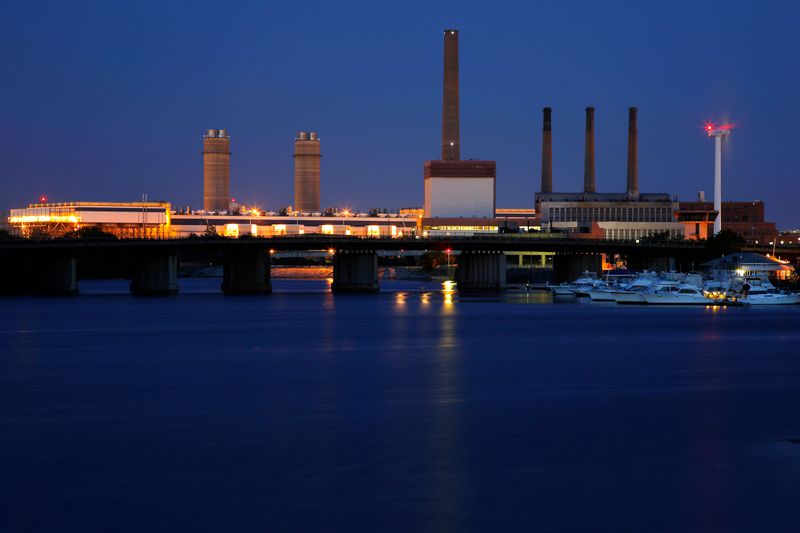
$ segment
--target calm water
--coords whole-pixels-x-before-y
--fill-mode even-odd
[[[800,528],[800,447],[781,440],[800,436],[800,306],[780,309],[627,307],[589,302],[550,304],[547,294],[509,295],[502,299],[466,299],[440,292],[420,294],[418,283],[385,283],[382,295],[332,297],[325,281],[274,281],[275,294],[267,297],[226,297],[217,293],[219,280],[184,280],[180,297],[151,299],[130,297],[125,282],[83,282],[81,297],[61,299],[30,298],[0,299],[0,531],[423,531],[596,530],[792,531]]]

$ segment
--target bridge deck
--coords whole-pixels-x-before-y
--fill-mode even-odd
[[[155,251],[217,251],[255,249],[267,249],[277,251],[345,250],[377,250],[484,251],[531,251],[577,253],[630,253],[667,255],[674,254],[695,254],[704,251],[704,244],[690,241],[645,242],[548,238],[525,235],[510,235],[459,237],[413,238],[363,238],[309,235],[305,236],[236,239],[218,238],[207,239],[197,238],[162,240],[62,240],[40,241],[10,241],[0,242],[0,253],[31,251],[74,252],[81,255],[101,251],[113,252],[150,250]]]

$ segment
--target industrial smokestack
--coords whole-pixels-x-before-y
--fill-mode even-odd
[[[225,130],[208,129],[203,140],[204,192],[203,208],[207,211],[225,211],[229,209],[230,199],[230,139]]]
[[[639,191],[638,178],[638,140],[637,117],[637,107],[629,107],[628,145],[627,178],[627,192],[629,195],[638,196]]]
[[[584,193],[596,193],[595,172],[594,141],[594,107],[587,107],[586,112],[585,154]]]
[[[541,193],[553,193],[552,174],[552,144],[551,121],[551,108],[546,106],[543,110],[543,126],[542,149],[541,184]]]
[[[442,160],[460,160],[459,106],[459,74],[458,51],[458,31],[453,29],[444,31],[444,65],[443,98],[442,141]]]

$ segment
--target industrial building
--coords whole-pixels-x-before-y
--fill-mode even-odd
[[[426,161],[424,165],[424,226],[468,228],[474,227],[476,231],[485,231],[489,226],[496,230],[495,213],[496,162],[481,160],[460,160],[459,75],[458,31],[453,29],[444,30],[444,63],[441,160]]]
[[[245,235],[264,237],[315,234],[366,237],[389,237],[393,238],[408,237],[417,233],[417,219],[412,216],[290,216],[253,214],[231,215],[210,215],[196,213],[194,214],[173,214],[171,218],[170,235],[174,238],[205,235],[210,232],[227,237],[239,237]]]
[[[321,156],[320,141],[316,132],[310,132],[300,131],[294,141],[294,209],[299,212],[310,213],[318,213],[320,209],[320,164]]]
[[[203,209],[208,212],[223,212],[228,210],[230,205],[230,139],[225,129],[209,129],[204,136],[203,141],[204,192]]]
[[[170,204],[166,202],[141,202],[123,203],[101,202],[68,202],[64,203],[34,203],[25,208],[11,210],[8,221],[13,233],[25,237],[37,236],[58,237],[88,227],[94,227],[121,238],[149,238],[160,239],[170,237]]]
[[[728,230],[737,233],[748,242],[756,244],[764,244],[773,242],[778,234],[776,223],[765,221],[765,207],[763,201],[758,200],[749,202],[721,201],[721,230]],[[713,225],[717,213],[712,202],[706,202],[702,192],[696,202],[680,202],[676,215],[677,219],[686,224],[686,237],[690,239],[704,239],[713,234]]]
[[[684,225],[676,221],[673,214],[677,206],[667,193],[640,193],[638,179],[638,145],[637,108],[629,108],[627,176],[626,191],[621,193],[598,193],[596,189],[594,134],[594,108],[588,106],[586,113],[585,151],[584,162],[584,191],[577,193],[553,193],[552,142],[552,110],[544,107],[543,117],[542,171],[540,192],[536,194],[535,203],[542,230],[558,231],[576,234],[586,234],[611,240],[634,240],[658,235],[676,239],[683,239]]]
[[[264,214],[254,211],[239,215],[210,213],[203,211],[192,213],[174,213],[167,202],[98,203],[94,202],[71,202],[30,204],[27,208],[12,209],[8,220],[9,226],[14,234],[26,237],[60,237],[82,228],[93,227],[122,238],[166,239],[215,234],[228,237],[250,236],[261,237],[314,234],[368,237],[408,237],[417,234],[418,217],[414,214],[369,216],[360,214],[347,216],[287,216]]]

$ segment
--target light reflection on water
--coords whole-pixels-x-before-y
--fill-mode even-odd
[[[4,530],[31,530],[118,530],[121,523],[137,529],[278,530],[506,530],[619,529],[668,530],[786,529],[780,525],[800,523],[794,480],[800,479],[800,448],[782,443],[781,438],[800,436],[798,409],[800,307],[785,309],[634,307],[593,304],[584,299],[553,306],[547,293],[512,291],[502,295],[462,296],[449,283],[383,282],[380,295],[332,295],[326,281],[273,280],[273,295],[238,298],[219,295],[219,280],[181,280],[181,295],[163,298],[128,297],[126,281],[82,283],[78,298],[13,298],[0,308],[0,460],[6,488]]]

